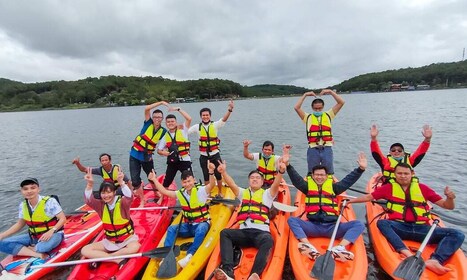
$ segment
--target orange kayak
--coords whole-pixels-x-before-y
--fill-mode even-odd
[[[357,280],[366,279],[368,265],[365,245],[361,235],[349,249],[354,255],[354,260],[352,261],[343,262],[335,261],[334,279],[348,279]],[[295,278],[299,280],[302,279],[315,279],[310,276],[311,271],[315,263],[316,262],[301,254],[298,249],[298,241],[291,231],[289,239],[289,256]],[[330,238],[324,237],[309,237],[308,239],[323,256],[325,254],[330,242]],[[305,210],[305,196],[302,192],[297,191],[295,202],[295,204],[299,208],[291,215],[298,218]],[[347,205],[343,213],[342,222],[354,220],[357,219],[351,205],[347,204]],[[336,240],[333,246],[338,244],[341,240]],[[303,220],[307,219],[305,214],[301,216]]]
[[[287,240],[288,242],[289,230],[287,220],[290,214],[280,211],[270,224],[270,231],[274,240],[274,247],[273,247],[270,260],[262,274],[260,279],[277,280],[282,279],[283,268],[286,256]],[[252,248],[242,248],[243,255],[238,266],[234,271],[236,280],[241,280],[248,279],[257,252],[256,248],[250,247]],[[211,279],[214,271],[220,264],[221,260],[220,255],[220,246],[219,242],[212,254],[206,269],[205,279]],[[289,189],[283,180],[284,185],[280,185],[277,201],[285,204],[290,205],[291,199]],[[239,224],[236,221],[238,210],[237,208],[229,221],[227,228],[238,228]]]
[[[369,233],[373,248],[377,259],[382,268],[391,276],[402,260],[400,254],[395,251],[378,229],[376,223],[379,215],[383,215],[378,218],[382,219],[386,218],[383,207],[379,204],[370,202],[367,202],[366,205]],[[427,269],[425,269],[420,278],[421,280],[436,279],[442,280],[453,279],[467,279],[467,261],[463,252],[459,249],[448,261],[445,266],[451,269],[452,271],[440,276]],[[375,187],[379,186],[378,180],[382,174],[377,172],[370,180],[367,185],[367,192],[371,193]],[[422,258],[425,260],[429,259],[430,255],[434,252],[436,245],[428,245],[425,248],[422,254]],[[404,240],[407,247],[415,251],[420,247],[420,243],[414,241]],[[444,227],[444,225],[441,221],[438,225]],[[440,219],[437,215],[436,219]]]

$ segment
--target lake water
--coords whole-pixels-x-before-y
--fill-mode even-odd
[[[65,210],[70,211],[83,204],[82,194],[85,186],[83,176],[70,161],[78,155],[85,166],[99,166],[98,155],[104,152],[112,154],[113,163],[120,163],[124,170],[128,170],[128,154],[133,140],[140,130],[144,119],[144,106],[130,107],[53,111],[0,113],[0,198],[1,210],[0,232],[6,229],[17,220],[17,207],[20,200],[19,184],[23,178],[31,176],[39,179],[43,194],[58,194]],[[467,233],[467,193],[464,186],[467,176],[465,165],[467,154],[467,113],[467,89],[342,95],[346,103],[333,122],[335,169],[336,176],[341,179],[356,166],[357,152],[364,151],[369,158],[369,167],[354,187],[363,191],[372,174],[379,170],[371,156],[369,146],[369,127],[375,122],[380,128],[379,141],[384,153],[393,142],[401,142],[408,151],[414,151],[423,139],[421,129],[424,124],[431,124],[434,133],[430,150],[416,169],[417,174],[421,180],[442,194],[444,186],[448,185],[457,193],[456,210],[444,211],[435,208],[447,225],[456,227]],[[298,97],[284,97],[282,98],[239,100],[235,102],[235,109],[228,122],[220,131],[222,157],[227,161],[228,171],[240,186],[246,186],[248,172],[254,168],[253,162],[244,159],[242,153],[242,140],[251,138],[250,152],[258,152],[265,140],[274,141],[278,155],[284,142],[293,145],[291,162],[302,176],[306,174],[306,150],[307,146],[304,126],[293,109]],[[199,110],[203,107],[211,107],[214,121],[221,118],[227,109],[227,101],[216,102],[180,104],[193,118],[193,123],[199,122]],[[371,246],[368,246],[370,263],[368,279],[382,279],[387,278],[374,262]],[[192,138],[192,157],[195,174],[201,179],[196,139]],[[162,174],[165,170],[165,159],[155,155],[156,171]],[[365,221],[365,211],[363,205],[356,205],[358,219]],[[326,110],[336,103],[331,96],[324,96]],[[307,98],[302,108],[309,112],[312,98]],[[464,242],[462,249],[467,250],[467,242]],[[368,237],[365,231],[365,240],[368,245]],[[350,195],[359,195],[350,191]]]

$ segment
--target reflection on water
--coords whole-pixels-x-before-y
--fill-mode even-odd
[[[83,164],[97,166],[99,153],[111,153],[114,163],[119,163],[128,171],[128,152],[134,138],[141,128],[144,117],[144,107],[129,107],[59,111],[0,113],[1,140],[0,175],[1,215],[0,230],[4,230],[16,221],[18,204],[21,199],[18,189],[22,178],[33,175],[39,179],[43,194],[58,194],[65,210],[71,210],[83,204],[82,194],[85,185],[82,174],[70,163],[74,157],[80,156]],[[467,221],[464,214],[467,208],[467,193],[463,184],[467,178],[467,171],[464,167],[467,154],[467,122],[465,115],[467,90],[461,90],[343,95],[346,103],[334,121],[335,146],[334,151],[336,176],[342,178],[356,166],[357,152],[364,151],[369,157],[369,168],[354,187],[363,190],[371,175],[378,171],[378,167],[371,157],[369,150],[369,127],[375,122],[380,128],[379,141],[384,152],[394,142],[402,142],[407,151],[414,151],[423,139],[421,129],[424,124],[431,124],[434,134],[429,152],[415,170],[422,181],[442,194],[444,186],[449,185],[457,194],[455,211],[445,211],[435,208],[447,225],[456,227],[467,233]],[[239,184],[245,186],[248,172],[254,168],[254,164],[242,157],[242,139],[252,139],[251,152],[259,151],[264,140],[274,141],[278,155],[284,142],[294,145],[291,162],[302,175],[306,175],[306,140],[304,124],[300,121],[293,109],[298,97],[283,98],[242,100],[236,101],[234,112],[226,125],[220,132],[222,156],[227,162],[228,171]],[[227,109],[227,102],[180,104],[192,116],[194,123],[199,121],[199,109],[207,106],[213,110],[213,119],[220,119]],[[197,139],[191,138],[194,173],[201,179],[201,172],[198,162]],[[165,160],[156,155],[156,172],[165,172]],[[364,205],[356,205],[356,210],[360,220],[365,221]],[[326,110],[336,103],[331,96],[324,96]],[[377,268],[370,263],[370,275],[382,280]],[[302,107],[309,112],[312,98],[308,98]],[[462,248],[467,251],[467,241]],[[370,252],[370,260],[374,258]]]

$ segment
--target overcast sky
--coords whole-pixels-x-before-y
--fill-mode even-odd
[[[71,80],[109,75],[134,76],[159,76],[179,80],[210,78],[228,79],[244,85],[266,84],[285,84],[316,88],[333,85],[360,74],[410,67],[417,67],[433,63],[462,61],[463,48],[467,46],[467,0],[390,0],[295,1],[291,0],[194,1],[80,0],[45,1],[0,0],[0,77],[25,82],[34,82],[56,80]]]

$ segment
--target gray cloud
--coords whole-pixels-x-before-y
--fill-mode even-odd
[[[0,2],[0,77],[28,82],[52,80],[74,80],[90,76],[113,75],[152,75],[177,79],[220,78],[233,80],[245,85],[266,83],[291,84],[313,88],[331,85],[360,74],[407,67],[416,67],[432,63],[458,61],[467,42],[467,1],[418,0],[378,1],[363,0],[355,1],[278,1],[121,1],[4,1]]]

